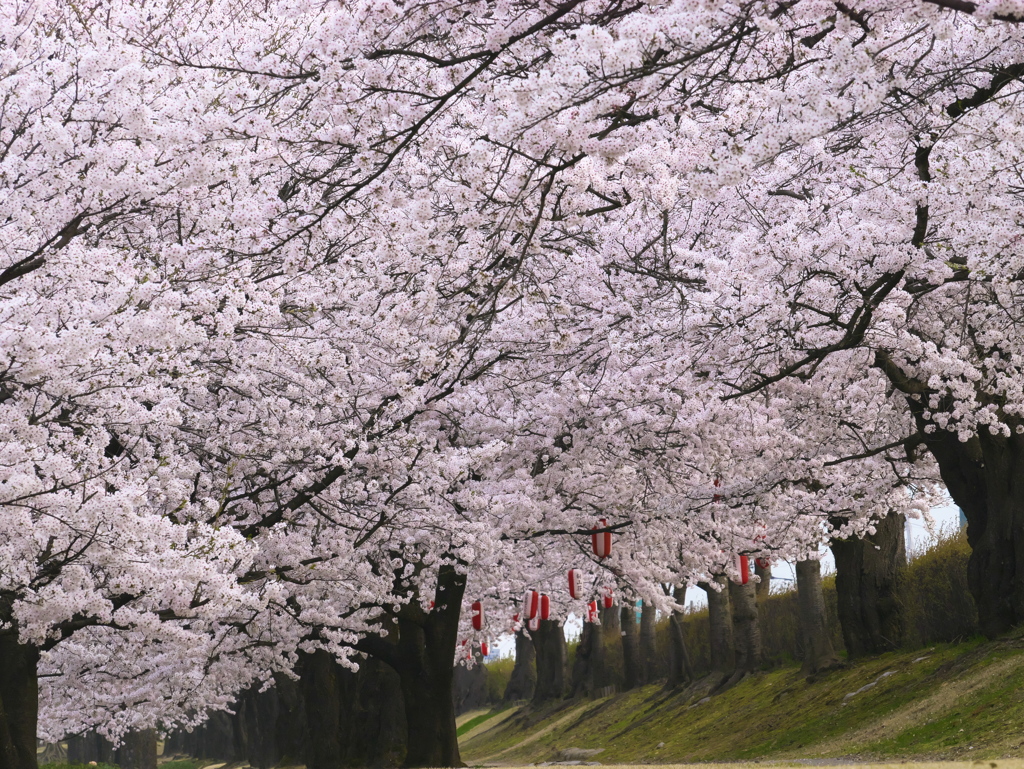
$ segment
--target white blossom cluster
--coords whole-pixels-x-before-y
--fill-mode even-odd
[[[927,437],[949,433],[962,442],[1024,434],[1021,223],[1024,219],[1024,51],[1019,2],[979,3],[975,16],[916,0],[733,0],[394,2],[121,0],[79,4],[43,0],[0,5],[0,630],[42,650],[42,734],[52,738],[94,726],[115,739],[132,728],[192,726],[244,687],[292,667],[297,651],[325,647],[352,665],[354,648],[405,606],[428,610],[443,564],[468,575],[467,599],[487,602],[490,627],[462,634],[478,641],[506,629],[525,588],[548,592],[557,616],[584,610],[566,594],[566,570],[584,567],[588,586],[673,606],[665,588],[731,572],[734,554],[804,558],[830,533],[863,534],[880,515],[926,511],[941,487]],[[612,557],[595,559],[586,533],[602,518],[615,530]]]

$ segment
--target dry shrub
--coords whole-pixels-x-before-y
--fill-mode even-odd
[[[978,623],[976,607],[967,586],[967,563],[971,552],[964,530],[955,533],[944,532],[935,546],[913,559],[905,571],[899,587],[899,598],[904,628],[903,647],[916,648],[932,643],[961,641],[978,634]]]
[[[487,674],[486,680],[487,690],[487,703],[494,705],[501,703],[515,663],[514,657],[505,657],[494,661],[485,663]]]
[[[971,552],[964,532],[945,532],[932,548],[914,556],[904,572],[899,589],[899,601],[903,616],[904,633],[901,645],[906,648],[919,648],[933,643],[961,641],[978,634],[976,607],[967,586],[967,562]],[[799,630],[796,584],[792,582],[789,587],[774,592],[758,606],[765,666],[774,666],[801,659],[803,654]],[[684,622],[685,636],[693,666],[698,676],[708,673],[710,662],[708,610],[704,607],[687,612]],[[822,582],[828,625],[831,630],[833,646],[838,653],[845,650],[838,616],[835,574],[823,577]],[[669,649],[669,631],[667,621],[658,624],[659,648]]]

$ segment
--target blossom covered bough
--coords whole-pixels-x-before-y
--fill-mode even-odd
[[[120,2],[5,4],[0,49],[1,327],[0,600],[2,767],[34,766],[36,663],[42,667],[42,736],[96,727],[115,739],[129,729],[189,725],[313,649],[374,654],[398,668],[411,717],[410,766],[459,763],[448,691],[455,640],[470,634],[462,603],[484,598],[507,613],[528,587],[549,593],[555,614],[572,610],[563,585],[567,569],[584,566],[595,582],[671,609],[662,584],[692,584],[729,571],[736,553],[804,557],[834,528],[855,535],[889,512],[926,510],[943,482],[968,515],[972,585],[984,630],[994,634],[1024,619],[1019,563],[1020,359],[1020,78],[1024,61],[1017,3],[596,1],[448,3]],[[587,533],[603,517],[616,532],[612,558],[591,560]]]

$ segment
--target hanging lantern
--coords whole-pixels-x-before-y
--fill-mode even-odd
[[[545,594],[541,594],[540,599],[539,616],[541,620],[548,620],[550,613],[550,602],[549,597]]]
[[[761,547],[767,540],[767,526],[763,523],[761,523],[762,532],[754,537],[755,546]],[[758,568],[765,569],[769,569],[771,566],[771,559],[767,557],[759,557],[755,559],[755,564]]]
[[[721,485],[721,480],[719,476],[714,479],[714,486],[717,490]],[[713,502],[718,502],[722,499],[721,495],[716,492],[713,496]]]
[[[746,555],[735,555],[733,564],[738,573],[738,576],[737,580],[738,584],[745,585],[749,583],[749,557]]]
[[[489,653],[489,646],[487,640],[480,643],[480,648],[482,656],[487,657]]]
[[[582,581],[583,575],[581,570],[577,569],[571,569],[568,573],[569,592],[572,599],[576,599],[580,598],[582,593]]]
[[[592,534],[592,547],[594,555],[600,558],[606,558],[611,554],[612,533],[607,531]],[[594,526],[594,530],[607,528],[608,524],[606,519],[600,519],[598,526]]]
[[[614,604],[614,590],[611,586],[606,586],[602,588],[603,604],[605,609],[611,609]]]
[[[586,621],[592,623],[597,622],[599,615],[597,601],[590,601],[587,606],[588,609]]]
[[[472,618],[472,625],[473,629],[478,631],[483,629],[484,623],[484,610],[481,601],[476,601],[471,604]]]
[[[540,620],[538,616],[529,620],[528,624],[528,628],[531,632],[535,632],[539,630],[540,624]]]
[[[429,603],[429,611],[433,611],[433,610],[435,607],[435,603],[432,599]]]
[[[527,590],[524,599],[523,615],[525,619],[532,620],[536,617],[539,610],[539,593],[534,590]]]

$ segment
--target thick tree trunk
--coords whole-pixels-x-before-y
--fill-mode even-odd
[[[651,683],[659,679],[663,673],[658,654],[656,630],[657,609],[649,602],[645,601],[642,608],[640,628],[640,643],[641,681],[645,684]]]
[[[541,620],[537,631],[531,633],[536,663],[536,685],[533,700],[535,704],[562,699],[566,693],[567,683],[568,652],[563,627],[555,620]]]
[[[457,640],[459,613],[467,579],[450,567],[442,567],[435,610],[429,613],[422,625],[399,616],[399,645],[400,663],[398,671],[404,700],[407,726],[407,752],[404,767],[462,767],[458,743],[452,692],[454,674],[453,655]]]
[[[669,619],[670,625],[671,652],[670,659],[670,669],[667,683],[668,687],[672,688],[693,682],[695,677],[685,638],[685,632],[683,624],[684,616],[681,612],[673,612]]]
[[[280,752],[280,763],[291,765],[301,764],[306,751],[307,719],[304,700],[299,682],[282,674],[275,674],[274,678],[278,701],[278,715],[272,726],[276,733],[276,743]]]
[[[342,744],[348,746],[346,766],[377,767],[391,767],[400,765],[405,760],[408,731],[399,677],[391,667],[373,658],[362,661],[358,673],[342,670],[343,704],[351,703],[353,712],[343,733]]]
[[[322,649],[303,655],[300,661],[300,683],[307,713],[308,745],[304,761],[308,769],[337,769],[342,766],[344,753],[341,738],[343,727],[343,698],[340,667],[332,655]]]
[[[698,583],[707,595],[709,614],[709,631],[710,663],[712,672],[727,674],[734,670],[736,661],[733,637],[733,622],[726,576],[717,576],[714,581],[722,587],[717,590],[707,583]]]
[[[527,635],[525,630],[520,629],[515,635],[516,651],[515,663],[503,696],[503,703],[532,699],[537,684],[536,657],[533,643]]]
[[[239,733],[239,744],[244,747],[246,759],[250,765],[259,769],[268,769],[280,763],[285,754],[280,740],[283,711],[288,707],[282,700],[278,685],[262,692],[256,686],[242,693],[237,706],[237,717],[235,722]],[[216,752],[216,744],[202,739],[201,752],[205,754]],[[216,756],[206,755],[211,758]]]
[[[572,671],[572,696],[593,696],[598,688],[597,672],[603,668],[604,659],[601,628],[592,622],[584,622],[580,639],[577,648]]]
[[[20,644],[13,629],[0,632],[0,769],[36,769],[36,732],[38,709],[38,682],[37,673],[38,651],[33,647]]]
[[[115,749],[111,743],[95,731],[90,731],[83,734],[68,737],[68,762],[74,764],[87,764],[91,762],[111,764],[115,763]],[[182,740],[182,752],[187,752],[192,756],[192,751],[184,745],[186,741]],[[193,733],[182,732],[177,734],[191,737]]]
[[[425,613],[415,601],[405,605],[397,615],[397,641],[393,642],[378,636],[368,636],[360,641],[357,648],[390,665],[399,676],[405,712],[407,732],[405,767],[462,767],[457,737],[453,696],[454,667],[453,662],[457,638],[460,612],[467,578],[450,565],[439,568],[433,610]]]
[[[836,563],[836,584],[839,618],[849,659],[891,651],[899,645],[901,637],[901,620],[898,602],[899,581],[906,566],[906,555],[904,535],[904,515],[892,514],[876,523],[876,533],[859,539],[832,540],[831,547]]]
[[[833,668],[839,665],[839,660],[835,653],[827,624],[819,560],[808,559],[796,563],[796,568],[800,630],[804,655],[802,672],[809,676],[821,671]]]
[[[425,656],[423,670],[400,676],[406,715],[408,734],[406,759],[404,763],[405,767],[455,767],[462,766],[456,733],[454,705],[451,696],[451,676],[454,672],[449,658],[446,664],[452,673],[447,677],[439,668],[442,661],[439,656],[430,655],[430,660]]]
[[[604,690],[610,687],[614,690],[621,689],[623,684],[622,675],[623,666],[621,655],[621,632],[620,611],[617,606],[600,609],[601,629],[599,645],[600,649],[598,658],[601,664],[595,664],[595,676],[598,688]]]
[[[734,637],[734,647],[736,651],[736,670],[746,673],[755,671],[760,666],[762,659],[762,645],[756,597],[756,586],[752,583],[743,585],[729,581],[729,598],[732,606]]]
[[[763,607],[770,594],[771,570],[770,564],[762,566],[758,561],[762,559],[755,559],[755,574],[760,580],[756,586],[756,598],[759,607]]]
[[[640,645],[634,606],[623,605],[620,612],[620,619],[623,659],[623,690],[629,690],[643,684],[643,670],[641,662]]]
[[[967,538],[972,550],[968,565],[968,583],[977,608],[980,631],[991,639],[1024,621],[1024,436],[1012,431],[1009,437],[993,435],[985,428],[966,442],[961,442],[956,434],[940,429],[925,434],[925,443],[937,461],[942,478],[953,499],[964,512],[967,520]],[[928,423],[922,417],[923,401],[908,400],[921,429]]]
[[[125,735],[115,754],[115,761],[121,769],[157,769],[157,737],[155,729],[132,731]]]

